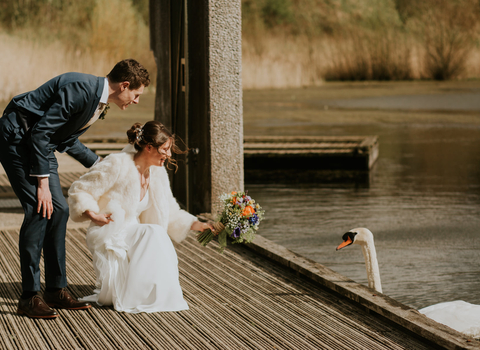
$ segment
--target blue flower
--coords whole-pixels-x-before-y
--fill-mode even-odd
[[[256,214],[254,214],[248,219],[251,224],[254,225],[258,222],[259,218],[258,220],[258,215]]]
[[[240,226],[237,226],[234,230],[231,235],[231,238],[235,238],[235,239],[240,237],[241,230]]]

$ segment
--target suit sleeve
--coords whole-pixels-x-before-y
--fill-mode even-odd
[[[78,161],[87,168],[89,168],[94,165],[97,160],[100,157],[97,155],[77,139],[76,139],[73,145],[65,152]]]
[[[112,157],[108,157],[96,165],[87,173],[83,175],[77,180],[73,182],[68,192],[68,200],[70,215],[73,221],[79,222],[88,220],[88,218],[82,216],[84,212],[88,210],[99,213],[99,207],[98,202],[99,198],[110,190],[115,184],[118,178],[119,178],[121,166],[116,158]]]
[[[48,157],[54,150],[48,147],[51,136],[68,121],[71,115],[84,109],[87,105],[90,98],[89,90],[84,87],[82,83],[76,82],[61,87],[57,93],[56,98],[45,114],[31,129],[31,136],[29,140],[31,148],[31,164],[30,175],[36,175],[49,174],[50,170]],[[77,146],[76,152],[82,153],[79,146]]]

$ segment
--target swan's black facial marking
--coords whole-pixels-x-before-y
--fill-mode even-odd
[[[359,233],[355,232],[352,232],[350,231],[346,233],[342,236],[342,240],[346,242],[349,237],[352,242],[352,243],[350,243],[351,245],[354,242],[355,238],[355,236]]]
[[[357,232],[347,232],[342,236],[343,242],[335,249],[338,250],[354,243],[355,237],[357,234]]]

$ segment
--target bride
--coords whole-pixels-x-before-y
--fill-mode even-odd
[[[109,155],[71,185],[68,199],[71,218],[75,221],[92,220],[86,236],[87,245],[92,254],[97,279],[94,295],[83,298],[84,301],[93,301],[101,305],[113,305],[116,310],[134,313],[143,312],[176,311],[188,309],[179,284],[178,261],[171,239],[177,242],[182,241],[190,230],[202,231],[208,228],[213,229],[210,224],[198,222],[193,215],[181,210],[172,193],[164,163],[176,165],[171,158],[171,152],[182,153],[175,145],[174,138],[160,122],[150,121],[143,126],[137,122],[127,132],[129,144],[121,153]]]

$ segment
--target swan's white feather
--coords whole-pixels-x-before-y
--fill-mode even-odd
[[[434,320],[473,338],[480,338],[480,305],[471,304],[464,301],[459,300],[455,301],[439,303],[419,310],[424,315]],[[364,251],[367,273],[367,277],[371,288],[381,291],[380,275],[378,269],[378,265],[376,257],[376,251],[373,239],[373,234],[367,228],[357,228],[350,231],[358,233],[352,243],[361,245]]]
[[[471,304],[461,300],[456,300],[458,301],[445,302],[433,305],[419,310],[424,315],[438,322],[448,326],[468,336],[475,338],[480,337],[480,305]]]

